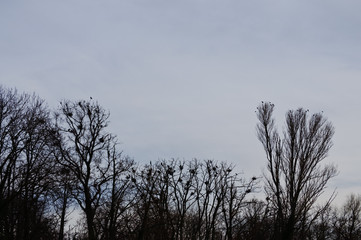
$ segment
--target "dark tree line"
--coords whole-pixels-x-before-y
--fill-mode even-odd
[[[256,177],[249,179],[234,171],[234,166],[225,162],[192,159],[188,161],[176,159],[160,160],[142,166],[120,151],[116,136],[108,131],[109,118],[110,114],[95,101],[62,101],[57,110],[50,110],[44,101],[35,95],[20,93],[13,89],[0,87],[0,239],[75,239],[102,240],[119,239],[180,240],[187,239],[202,240],[265,239],[361,239],[361,196],[351,195],[342,208],[331,207],[332,196],[324,205],[319,206],[317,200],[324,190],[329,179],[337,174],[334,166],[321,164],[332,145],[333,125],[320,113],[309,116],[308,110],[300,109],[286,113],[286,126],[282,135],[277,131],[272,115],[274,106],[270,103],[262,103],[256,112],[258,118],[257,133],[266,153],[267,171],[262,178]],[[261,183],[264,179],[265,197],[255,199],[255,193],[262,195]]]

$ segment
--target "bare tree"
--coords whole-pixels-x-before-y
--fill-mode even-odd
[[[16,169],[19,156],[21,153],[23,148],[22,144],[24,137],[24,133],[23,129],[24,123],[23,117],[24,113],[23,110],[26,105],[26,96],[19,96],[16,90],[8,89],[0,87],[0,165],[0,237],[14,236],[15,228],[15,217],[11,211],[12,207],[14,204],[14,199],[21,193],[15,184],[17,177],[17,173]]]
[[[361,235],[361,195],[351,194],[347,199],[345,203],[340,210],[336,212],[337,218],[336,216],[336,221],[334,224],[334,229],[335,239],[348,240],[359,239]]]
[[[160,166],[151,163],[146,165],[138,171],[133,167],[133,173],[130,178],[137,192],[136,197],[137,204],[135,206],[135,217],[137,220],[134,227],[136,238],[140,240],[147,239],[155,239],[154,232],[155,232],[159,235],[155,236],[159,239],[164,239],[164,236],[168,236],[166,231],[157,231],[159,230],[153,226],[157,226],[159,221],[163,220],[164,213],[168,206],[168,194],[164,194],[167,190],[168,178],[163,179],[164,175]],[[162,226],[164,230],[164,221]]]
[[[233,172],[234,166],[225,162],[218,163],[213,160],[208,160],[198,166],[194,182],[195,202],[193,210],[196,217],[193,226],[195,239],[223,239],[223,235],[227,239],[232,239],[236,220],[241,212],[241,210],[245,205],[245,199],[248,194],[255,190],[257,179],[253,178],[248,182],[237,173]]]
[[[96,226],[94,220],[95,217],[108,183],[111,178],[111,158],[108,158],[108,151],[114,142],[114,137],[109,133],[105,131],[108,124],[109,113],[102,108],[97,102],[91,101],[84,101],[74,102],[66,101],[61,104],[59,115],[59,128],[63,134],[65,139],[65,144],[62,153],[64,161],[62,164],[73,174],[76,179],[76,185],[74,191],[74,197],[86,216],[87,229],[89,240],[93,240],[98,238]]]
[[[43,100],[34,95],[28,95],[27,107],[24,110],[24,114],[22,118],[25,122],[23,130],[24,134],[22,154],[18,160],[18,175],[17,180],[20,191],[21,202],[19,211],[21,216],[18,222],[19,226],[17,236],[20,239],[33,239],[39,237],[40,232],[41,222],[50,203],[49,199],[50,193],[53,188],[52,177],[54,168],[56,163],[52,157],[53,147],[52,141],[53,141],[51,133],[53,128],[52,128],[48,110]]]
[[[235,234],[237,222],[244,208],[249,208],[250,202],[252,206],[255,201],[247,202],[245,199],[249,193],[255,191],[259,182],[258,177],[252,177],[251,180],[247,181],[239,176],[239,174],[235,174],[231,173],[232,168],[222,163],[221,168],[221,173],[223,173],[223,178],[221,186],[222,198],[222,213],[224,221],[225,229],[225,236],[227,240],[233,240]]]
[[[263,103],[258,106],[256,113],[259,121],[257,125],[258,138],[262,144],[266,153],[267,159],[267,169],[269,174],[266,177],[266,191],[275,210],[275,239],[293,239],[295,232],[303,227],[304,223],[303,219],[307,217],[310,211],[318,198],[323,192],[329,179],[333,177],[337,174],[336,168],[332,165],[321,166],[322,161],[327,155],[332,145],[331,139],[334,134],[334,127],[320,112],[309,116],[308,111],[302,108],[288,111],[286,115],[286,127],[281,138],[275,126],[275,122],[272,116],[274,105],[270,103]]]
[[[272,230],[269,226],[272,226],[272,222],[269,216],[268,205],[269,205],[268,201],[264,202],[253,198],[245,202],[240,215],[236,216],[234,230],[233,239],[261,240],[265,240],[270,239],[270,234]]]
[[[52,140],[49,134],[52,128],[49,117],[49,112],[43,100],[36,96],[24,93],[20,94],[15,90],[0,87],[0,239],[32,239],[51,235],[49,215],[47,216],[49,204],[48,197],[51,190],[51,178],[54,162],[50,157],[52,150]]]
[[[58,229],[58,240],[63,240],[65,236],[65,225],[69,219],[68,219],[72,211],[69,211],[70,206],[73,202],[73,196],[74,182],[75,184],[74,177],[70,172],[68,168],[62,166],[58,166],[54,169],[58,172],[53,176],[53,189],[51,197],[52,197],[53,201],[54,216],[59,224]]]
[[[196,191],[195,186],[196,175],[198,172],[198,170],[201,166],[197,159],[194,159],[188,162],[176,160],[169,161],[172,168],[176,170],[174,173],[169,175],[170,187],[170,194],[171,200],[170,205],[174,210],[174,228],[173,232],[174,234],[173,239],[185,239],[190,238],[189,232],[186,232],[187,216],[191,211],[196,201],[195,192]]]
[[[110,170],[110,179],[108,189],[108,191],[104,194],[102,204],[96,218],[101,230],[101,239],[108,240],[128,237],[123,234],[127,231],[124,226],[125,216],[126,214],[135,202],[134,186],[131,181],[130,176],[131,167],[134,167],[134,160],[128,157],[123,157],[121,153],[116,150],[116,145],[112,145],[108,150],[107,157],[111,163]]]
[[[308,239],[326,240],[331,239],[339,239],[341,238],[335,236],[337,236],[337,231],[334,231],[338,228],[336,227],[337,223],[337,213],[338,213],[335,208],[334,208],[330,205],[326,206],[322,206],[322,210],[319,215],[312,224],[310,231],[308,233]]]

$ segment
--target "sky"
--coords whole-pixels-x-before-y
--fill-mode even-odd
[[[62,99],[76,100],[92,98],[110,112],[110,131],[118,136],[120,147],[125,153],[141,163],[163,159],[177,158],[186,160],[194,158],[226,161],[235,165],[238,172],[243,172],[245,177],[260,176],[266,169],[266,160],[263,149],[256,136],[256,108],[261,101],[270,101],[275,104],[275,113],[278,129],[282,131],[286,110],[302,107],[309,109],[311,113],[322,111],[335,127],[334,145],[325,162],[338,165],[339,174],[328,185],[328,193],[336,188],[338,193],[336,201],[342,202],[349,193],[361,193],[361,131],[359,127],[361,116],[361,14],[361,2],[357,0],[257,0],[253,1],[231,0],[91,0],[17,0],[0,2],[0,82],[3,86],[37,94],[47,102],[50,108],[56,109]]]

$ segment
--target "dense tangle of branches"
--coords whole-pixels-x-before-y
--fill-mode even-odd
[[[331,145],[333,127],[320,113],[308,118],[307,112],[302,109],[291,111],[286,116],[287,129],[282,139],[276,131],[272,117],[273,105],[267,102],[260,105],[257,114],[260,121],[257,128],[258,136],[266,151],[268,172],[264,176],[266,197],[255,198],[256,194],[261,195],[261,178],[255,176],[248,180],[234,170],[234,166],[225,162],[193,159],[189,160],[169,159],[141,165],[122,153],[118,148],[117,138],[108,131],[109,113],[95,101],[62,101],[58,109],[50,111],[44,101],[36,96],[0,87],[0,239],[83,239],[96,240],[125,239],[194,240],[271,239],[357,239],[361,233],[361,198],[352,194],[342,209],[331,208],[330,201],[322,206],[317,206],[316,202],[327,182],[337,172],[333,166],[320,166]]]

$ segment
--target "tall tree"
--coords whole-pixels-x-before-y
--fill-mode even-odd
[[[91,101],[84,101],[74,102],[66,101],[61,104],[59,115],[59,128],[63,134],[66,143],[62,152],[64,160],[62,164],[73,174],[76,179],[74,193],[74,197],[86,216],[87,229],[89,240],[97,239],[98,234],[94,220],[95,217],[108,183],[111,178],[111,160],[108,156],[108,152],[114,144],[115,138],[105,130],[108,124],[109,113],[105,110],[96,102]]]
[[[0,86],[0,239],[32,239],[44,236],[51,232],[45,233],[49,229],[46,211],[49,204],[48,197],[51,190],[51,183],[52,167],[54,162],[50,157],[52,150],[52,141],[51,134],[52,128],[49,116],[49,112],[43,100],[36,96],[24,93],[20,94],[15,89],[7,89]]]
[[[17,178],[18,186],[21,192],[20,197],[20,207],[18,211],[20,215],[18,223],[18,228],[17,239],[32,239],[40,237],[41,222],[45,212],[50,202],[49,199],[52,188],[52,180],[53,170],[55,166],[55,162],[52,157],[53,149],[53,138],[52,134],[53,130],[47,108],[43,100],[34,95],[28,95],[27,106],[24,110],[24,114],[22,118],[24,122],[23,130],[24,134],[22,153],[18,161],[18,174]]]
[[[266,177],[266,191],[276,212],[275,213],[275,224],[274,235],[275,239],[293,239],[295,232],[305,228],[306,221],[309,216],[311,210],[318,198],[323,192],[329,179],[335,176],[337,172],[336,168],[332,165],[322,165],[322,161],[327,155],[332,145],[332,138],[334,134],[334,126],[320,112],[309,116],[308,111],[302,108],[288,111],[286,115],[286,125],[282,138],[275,127],[275,121],[272,116],[274,107],[273,103],[263,103],[258,106],[256,113],[259,121],[257,125],[258,138],[262,144],[266,153],[267,159],[267,169],[269,174]]]
[[[14,200],[20,193],[19,189],[15,185],[15,181],[17,178],[16,168],[19,156],[21,153],[23,148],[22,144],[24,137],[24,133],[23,129],[24,123],[23,117],[26,104],[26,96],[19,96],[16,90],[3,88],[1,85],[0,90],[0,237],[3,238],[14,235],[15,227],[15,216],[11,213],[12,205],[14,205]]]

